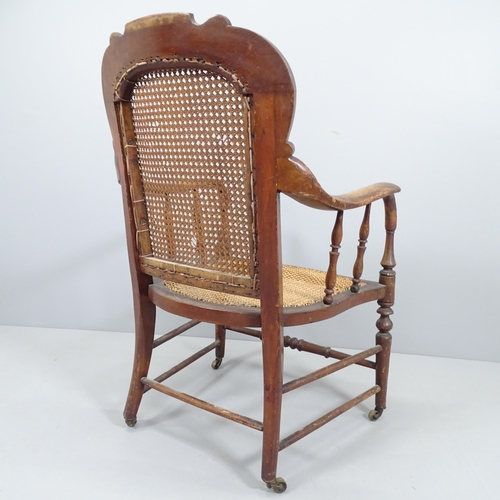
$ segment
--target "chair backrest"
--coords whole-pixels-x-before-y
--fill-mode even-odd
[[[113,34],[103,60],[103,90],[128,217],[129,248],[141,273],[191,285],[255,297],[260,297],[262,266],[271,268],[280,261],[276,165],[279,158],[288,158],[294,150],[286,140],[293,116],[294,83],[286,61],[268,41],[248,30],[232,27],[226,18],[218,16],[198,26],[188,14],[164,14],[140,19],[127,24],[123,35]]]

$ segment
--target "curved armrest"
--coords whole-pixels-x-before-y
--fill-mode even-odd
[[[326,210],[347,210],[367,205],[376,200],[384,198],[401,190],[397,185],[389,183],[378,183],[344,194],[336,196],[329,195],[321,186],[314,175],[306,165],[298,159],[292,156],[288,159],[282,158],[278,159],[277,165],[278,177],[278,190],[284,193],[303,204],[314,208]]]

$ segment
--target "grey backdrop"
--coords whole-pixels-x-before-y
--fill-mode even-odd
[[[337,194],[377,181],[392,181],[403,186],[399,199],[400,222],[397,234],[398,292],[394,318],[395,350],[399,352],[500,361],[500,337],[498,333],[498,241],[500,130],[500,3],[496,0],[421,0],[407,3],[399,0],[341,0],[299,2],[259,0],[248,3],[223,0],[189,1],[120,0],[75,2],[5,0],[0,7],[0,113],[1,181],[0,259],[1,284],[0,324],[119,331],[132,331],[133,321],[119,187],[115,177],[111,142],[101,97],[100,64],[111,31],[123,31],[124,23],[147,14],[169,11],[191,11],[200,23],[215,14],[224,14],[236,25],[247,27],[270,39],[284,54],[294,71],[298,90],[295,123],[291,136],[297,155],[311,167],[326,189]],[[304,208],[285,198],[283,204],[284,261],[319,268],[326,267],[333,215]],[[316,340],[356,348],[375,332],[373,304],[361,307],[362,315],[350,312],[321,330],[318,326],[304,327]],[[380,206],[373,221],[365,276],[377,276],[383,233]],[[340,270],[349,273],[354,256],[358,215],[348,213]],[[180,322],[164,314],[160,319],[162,329]],[[352,336],[353,331],[364,331],[362,338]]]

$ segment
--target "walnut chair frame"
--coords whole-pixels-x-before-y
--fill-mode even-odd
[[[287,140],[293,117],[295,88],[292,73],[282,55],[271,43],[251,31],[231,26],[227,19],[219,15],[198,26],[188,14],[164,14],[145,17],[127,24],[123,35],[114,33],[104,56],[102,71],[103,94],[113,140],[118,176],[122,189],[135,315],[136,343],[132,377],[123,418],[133,427],[143,394],[151,389],[263,432],[262,479],[274,491],[283,492],[287,483],[277,476],[277,453],[374,394],[376,407],[369,414],[371,421],[379,418],[386,406],[386,402],[395,283],[394,232],[396,228],[395,194],[400,189],[391,183],[379,183],[336,197],[325,192],[309,169],[293,155],[293,147]],[[263,421],[242,416],[167,386],[162,382],[210,351],[216,351],[212,368],[218,369],[223,359],[226,329],[257,337],[262,341],[263,377]],[[320,295],[308,302],[291,305],[284,300],[285,288],[281,258],[279,204],[280,192],[312,208],[336,211],[327,271],[321,273]],[[375,370],[375,385],[288,437],[280,438],[282,395],[354,363]],[[283,335],[284,327],[323,321],[368,301],[379,301],[376,345],[353,356],[303,340]],[[201,322],[215,324],[215,342],[154,379],[148,377],[152,350]],[[384,202],[386,241],[378,283],[362,279],[363,257],[368,237],[371,204],[379,199]],[[340,290],[337,269],[344,211],[365,207],[352,277]],[[306,376],[283,383],[284,346],[338,360]],[[155,339],[156,307],[191,320],[184,325]]]

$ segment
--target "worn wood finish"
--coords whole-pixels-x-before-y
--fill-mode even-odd
[[[200,321],[192,320],[183,325],[160,337],[156,338],[153,343],[153,349],[159,346],[177,336],[192,328],[200,323]]]
[[[286,393],[334,373],[353,364],[357,364],[362,361],[382,351],[382,347],[379,345],[361,352],[355,355],[347,356],[341,360],[304,376],[293,380],[283,385],[283,393]]]
[[[284,336],[284,343],[285,347],[289,347],[296,350],[319,355],[328,358],[332,358],[342,360],[351,356],[350,355],[333,349],[329,347],[316,344],[294,337]],[[376,363],[366,359],[360,359],[353,362],[355,364],[369,368],[374,369],[376,368]]]
[[[357,250],[357,255],[353,270],[353,284],[351,287],[351,291],[355,293],[359,292],[360,286],[360,280],[363,270],[363,259],[369,234],[369,224],[370,220],[371,204],[367,204],[365,208],[365,212],[360,229],[359,236],[359,244]]]
[[[394,237],[397,224],[397,216],[396,203],[394,195],[384,197],[386,238],[384,252],[381,262],[382,270],[381,268],[379,281],[386,286],[386,291],[383,298],[378,301],[379,307],[377,311],[380,315],[380,317],[375,324],[379,330],[376,336],[376,343],[384,348],[377,356],[376,382],[381,387],[381,391],[376,397],[376,409],[381,412],[386,408],[390,354],[392,341],[392,337],[390,333],[393,323],[390,317],[393,313],[392,307],[395,301],[395,287],[396,273],[394,270],[396,263],[394,252]]]
[[[254,144],[260,144],[261,148],[254,152],[254,161],[260,168],[256,170],[255,188],[257,205],[257,232],[259,236],[258,251],[259,274],[266,279],[261,279],[261,319],[264,396],[263,421],[262,480],[266,482],[276,480],[280,430],[283,374],[283,306],[282,273],[279,206],[275,162],[279,148],[279,140],[285,139],[270,133],[269,130],[279,130],[279,116],[268,111],[275,110],[279,104],[276,93],[266,93],[261,95],[254,95],[253,131],[254,135]]]
[[[113,140],[118,176],[121,185],[134,304],[136,340],[132,377],[124,414],[127,423],[134,426],[142,396],[151,388],[192,405],[263,432],[261,478],[277,492],[285,491],[286,483],[277,476],[278,452],[374,394],[377,419],[386,405],[395,281],[394,234],[396,227],[396,208],[394,197],[400,187],[389,183],[378,183],[334,197],[325,191],[305,164],[293,156],[294,146],[287,141],[294,110],[295,86],[289,66],[274,46],[257,34],[230,25],[227,19],[219,15],[198,26],[188,14],[159,14],[127,23],[124,34],[113,34],[103,60],[102,73],[103,94]],[[218,407],[160,383],[214,349],[213,369],[219,368],[225,353],[225,336],[228,329],[261,339],[262,347],[263,379],[263,422]],[[280,216],[280,192],[312,208],[337,211],[326,278],[324,302],[295,307],[283,307]],[[376,385],[291,435],[280,441],[282,394],[353,364],[375,369]],[[198,114],[188,105],[179,119],[203,130],[203,123],[212,123],[208,136],[211,146],[184,135],[184,125],[174,124],[175,131],[140,113],[155,113],[159,120],[176,115],[167,105],[172,102],[169,85],[188,77],[202,79],[195,92],[203,94],[203,85],[212,88],[220,84],[235,100],[240,118],[234,118],[242,134],[236,141],[239,153],[238,182],[242,181],[242,199],[232,197],[230,175],[234,148],[228,146],[231,134],[224,123]],[[368,301],[379,301],[376,346],[352,356],[308,341],[284,335],[283,328],[326,320]],[[215,324],[215,341],[151,381],[148,374],[152,350],[201,322]],[[360,229],[351,290],[334,294],[344,211],[364,207],[365,212]],[[379,282],[362,279],[363,259],[369,232],[370,206],[379,199],[384,201],[386,240]],[[159,283],[153,284],[154,277],[202,288],[260,299],[260,307],[236,307],[196,300],[176,293]],[[340,360],[299,379],[283,384],[284,346]],[[191,320],[154,341],[155,307]],[[232,234],[240,250],[230,254],[220,234]],[[192,179],[175,181],[175,193],[158,186],[158,178]],[[181,162],[173,164],[168,152],[182,142]],[[241,232],[232,225],[227,209],[243,214],[236,222]],[[176,261],[168,256],[180,253],[183,247],[190,256]],[[187,208],[179,208],[175,197],[192,200]],[[208,209],[218,229],[204,222]],[[201,178],[210,181],[210,190],[196,181]],[[135,96],[144,94],[149,100],[143,105]],[[148,91],[149,82],[154,80],[154,99]],[[248,247],[240,246],[244,232]],[[225,168],[219,168],[223,155]],[[375,361],[365,359],[375,354]]]
[[[292,434],[280,441],[280,451],[286,448],[324,425],[338,416],[362,402],[380,391],[380,387],[376,385],[358,396],[348,401],[342,405],[309,424],[302,429]]]
[[[124,135],[118,139],[125,141],[121,149],[120,176],[124,181],[122,185],[122,196],[125,214],[127,243],[133,294],[136,337],[133,370],[129,391],[123,415],[128,426],[135,426],[137,413],[143,394],[143,387],[141,383],[141,378],[147,375],[151,359],[154,339],[154,333],[156,317],[156,309],[149,299],[149,288],[153,282],[152,277],[139,272],[139,243],[135,238],[137,231],[137,223],[135,219],[133,193],[129,179],[125,172],[125,165],[129,160],[127,144],[131,139],[130,123],[125,119],[121,109],[119,109],[116,118],[123,125]]]
[[[255,338],[262,339],[262,334],[260,330],[252,329],[253,328],[240,327],[230,326],[226,329],[239,333],[240,333],[251,336]]]
[[[328,358],[343,360],[351,357],[351,355],[335,350],[329,347],[316,344],[298,338],[285,335],[284,338],[284,347],[288,347],[294,350],[316,354]],[[251,336],[255,338],[262,339],[262,335],[261,331],[249,328],[231,326],[226,329]],[[376,368],[376,363],[358,356],[351,364],[355,364],[369,368],[374,369]],[[285,388],[283,392],[287,392]]]
[[[295,199],[301,203],[314,208],[325,210],[348,210],[362,207],[400,191],[399,186],[386,182],[378,183],[347,193],[333,196],[328,194],[321,186],[312,172],[302,161],[292,156],[288,158],[279,158],[277,162],[278,184],[278,189],[282,192]]]
[[[149,290],[149,295],[152,302],[162,309],[173,314],[213,324],[222,323],[236,327],[262,327],[260,308],[246,307],[234,307],[221,304],[214,304],[196,300],[186,296],[178,294],[161,285],[152,285]],[[322,303],[313,304],[305,306],[283,308],[283,326],[287,327],[313,323],[331,318],[338,315],[355,306],[379,299],[384,297],[385,287],[375,282],[363,281],[367,284],[361,288],[359,293],[354,294],[349,291],[334,295],[332,304],[328,306]]]
[[[130,426],[134,426],[136,422],[137,414],[143,394],[143,388],[141,384],[142,377],[146,376],[149,370],[153,347],[155,322],[156,316],[156,309],[145,294],[149,285],[152,280],[147,276],[136,275],[133,279],[137,284],[134,288],[133,292],[135,324],[136,337],[135,342],[135,349],[132,375],[127,399],[123,414],[126,423]]]
[[[142,379],[142,383],[146,386],[194,406],[233,421],[247,426],[259,431],[263,431],[263,424],[256,420],[230,411],[204,401],[200,399],[173,389],[160,383],[156,382],[145,377]]]
[[[226,327],[223,325],[215,325],[215,337],[218,344],[215,351],[216,359],[221,360],[224,358],[225,352],[226,330]]]
[[[226,293],[235,293],[246,296],[255,298],[259,298],[259,292],[253,288],[253,279],[248,277],[241,276],[237,276],[191,267],[189,274],[186,273],[188,266],[162,261],[156,258],[141,256],[140,263],[141,267],[141,271],[152,276],[168,281],[175,279],[176,282],[187,285],[201,287]]]
[[[217,340],[200,350],[160,375],[155,377],[154,381],[160,383],[171,377],[197,360],[206,354],[220,346],[220,342],[221,341]],[[147,387],[143,390],[146,392],[150,389]]]
[[[332,232],[330,258],[328,269],[326,276],[325,288],[325,296],[323,300],[324,304],[329,305],[333,304],[333,295],[337,277],[337,264],[339,256],[339,251],[343,235],[343,211],[338,211],[334,227]]]

